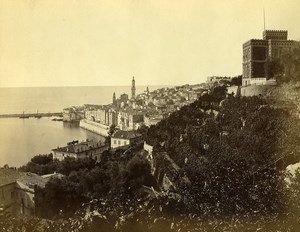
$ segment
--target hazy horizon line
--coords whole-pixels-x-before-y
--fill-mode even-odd
[[[131,85],[93,85],[81,85],[83,86],[77,85],[73,85],[75,86],[0,86],[0,88],[34,88],[64,88],[81,87],[131,87]],[[183,84],[179,85],[165,84],[160,84],[142,85],[136,85],[136,87],[141,86],[175,86],[192,85],[196,85],[201,84],[203,83],[200,83],[196,84]]]

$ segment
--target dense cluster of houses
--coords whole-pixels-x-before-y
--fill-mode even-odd
[[[124,93],[117,99],[115,93],[113,93],[112,103],[107,105],[85,105],[82,107],[73,107],[64,109],[63,114],[63,121],[78,121],[84,118],[86,122],[94,122],[108,126],[115,125],[118,129],[127,131],[131,130],[135,130],[142,125],[150,126],[156,124],[161,120],[180,108],[184,105],[188,104],[196,100],[202,92],[207,90],[206,84],[180,86],[172,88],[162,88],[150,92],[148,87],[142,94],[135,96],[135,81],[133,78],[132,82],[131,93],[131,97]]]

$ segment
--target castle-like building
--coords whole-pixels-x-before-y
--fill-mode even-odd
[[[296,45],[297,41],[287,39],[288,31],[284,30],[264,30],[263,33],[263,39],[252,39],[243,44],[243,86],[254,84],[263,84],[267,82],[266,74],[265,65],[267,61],[278,58],[285,52],[290,52],[292,48]]]

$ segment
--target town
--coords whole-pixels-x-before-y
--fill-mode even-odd
[[[208,90],[208,88],[206,84],[180,86],[180,87],[158,89],[150,92],[148,87],[142,94],[136,95],[135,80],[133,76],[131,88],[131,97],[124,93],[118,98],[114,92],[112,96],[112,103],[107,105],[85,105],[81,107],[74,107],[63,109],[63,121],[71,122],[80,120],[80,126],[106,137],[110,126],[114,125],[118,129],[127,131],[131,130],[135,130],[142,125],[149,126],[157,124],[161,120],[169,116],[173,112],[180,109],[183,106],[191,103],[197,99],[202,93]]]
[[[254,96],[264,96],[266,92],[278,88],[276,75],[264,71],[270,60],[279,58],[284,51],[291,51],[300,43],[295,41],[287,40],[287,31],[264,30],[262,40],[250,40],[243,45],[243,75],[234,77],[209,76],[206,83],[194,85],[187,85],[159,89],[152,91],[147,87],[143,93],[136,95],[136,78],[132,77],[130,97],[124,93],[118,97],[112,92],[112,103],[105,105],[86,105],[63,109],[63,122],[79,122],[81,127],[107,138],[105,142],[87,140],[82,142],[75,140],[52,149],[51,154],[36,162],[45,165],[54,162],[76,162],[87,158],[93,160],[96,164],[92,163],[92,168],[103,171],[99,165],[113,166],[114,162],[126,163],[119,169],[127,171],[134,162],[134,154],[142,160],[139,164],[144,165],[143,160],[147,161],[150,168],[149,173],[154,179],[155,184],[151,186],[145,186],[141,180],[140,192],[146,193],[155,199],[167,196],[179,202],[190,204],[178,192],[183,185],[187,189],[192,189],[199,193],[199,188],[193,189],[194,178],[193,171],[203,165],[204,175],[206,179],[201,185],[201,191],[206,193],[209,183],[214,187],[219,185],[219,181],[215,186],[208,174],[209,168],[205,169],[209,162],[213,167],[214,163],[209,160],[222,155],[225,161],[218,163],[218,168],[227,173],[239,167],[233,166],[223,170],[223,162],[234,165],[236,157],[226,158],[221,151],[225,154],[236,136],[241,144],[245,141],[249,144],[253,141],[254,130],[250,124],[263,128],[267,124],[267,129],[274,133],[269,136],[261,135],[262,131],[257,132],[262,140],[257,147],[261,146],[264,150],[265,140],[273,144],[279,140],[269,119],[267,119],[268,114],[277,115],[276,107],[265,107],[268,103],[263,99]],[[5,167],[0,169],[1,213],[8,212],[15,214],[35,215],[35,191],[38,187],[42,189],[55,178],[61,179],[65,176],[71,176],[68,181],[78,178],[79,174],[71,171],[64,174],[55,172],[41,175],[29,172],[21,172],[13,168]],[[252,164],[247,166],[249,173],[240,170],[239,176],[234,176],[238,181],[241,175],[246,175],[244,184],[249,182],[249,189],[256,188],[254,182],[263,185],[258,178],[264,179],[265,173],[260,171],[270,167],[265,165],[262,157],[252,156],[263,164],[259,169],[250,158],[246,161]],[[272,171],[287,160],[295,160],[299,157],[292,152],[288,153],[288,158],[275,154],[269,161]],[[245,148],[256,154],[253,147],[239,144],[234,148],[243,154]],[[243,212],[236,202],[243,200],[238,195],[236,201],[232,203],[233,212]],[[262,125],[258,125],[257,114],[266,121]],[[247,131],[251,136],[240,138],[242,131]],[[249,202],[253,202],[258,197],[254,194],[249,197]],[[200,203],[199,208],[205,207],[211,203],[201,205]],[[280,148],[285,149],[281,139]],[[246,158],[242,157],[239,162],[243,163]],[[28,166],[24,168],[36,168],[36,166]],[[112,189],[104,194],[112,194]],[[222,199],[222,205],[228,199]],[[261,210],[261,205],[257,204],[257,208]],[[194,195],[191,199],[198,201]],[[244,207],[253,208],[250,204]],[[211,196],[209,191],[205,197]],[[221,193],[227,196],[227,191]],[[214,147],[219,153],[215,154]],[[229,111],[225,107],[232,107]],[[299,110],[296,115],[299,119]],[[126,191],[132,188],[127,186]],[[298,137],[292,133],[293,138]],[[228,209],[224,207],[224,213]],[[86,168],[85,172],[91,171]],[[194,113],[188,115],[189,111]],[[126,178],[132,177],[128,174]],[[278,74],[278,78],[283,77]]]

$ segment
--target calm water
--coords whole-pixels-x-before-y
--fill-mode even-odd
[[[96,141],[103,140],[103,137],[87,131],[74,124],[52,121],[51,118],[44,118],[38,119],[34,118],[24,119],[15,118],[5,119],[0,119],[0,166],[6,164],[17,167],[27,163],[32,157],[38,154],[46,154],[50,153],[52,149],[58,146],[64,146],[68,142],[74,140],[80,140],[93,139]],[[118,86],[116,87],[60,87],[24,88],[0,88],[0,114],[9,113],[24,113],[44,112],[59,112],[66,107],[87,104],[106,104],[111,103],[113,91],[118,96],[123,93],[130,94],[130,86]],[[142,93],[146,88],[146,86],[137,86],[137,94]],[[150,91],[164,86],[150,86]]]
[[[18,88],[0,88],[0,114],[11,113],[23,113],[21,112],[29,113],[42,112],[61,112],[63,108],[71,106],[79,106],[85,104],[108,104],[112,102],[113,91],[118,98],[123,92],[130,96],[131,86],[100,86],[98,87],[40,87]],[[136,86],[136,93],[138,94],[143,92],[146,90],[146,86]],[[163,87],[164,86],[149,86],[150,91]]]
[[[49,154],[54,147],[66,145],[70,141],[77,140],[82,141],[87,139],[92,139],[95,141],[104,141],[104,138],[81,128],[77,125],[73,123],[65,123],[51,120],[51,118],[43,118],[39,119],[33,118],[25,119],[12,118],[8,119],[0,119],[0,126],[1,130],[0,139],[1,143],[0,150],[0,166],[7,164],[10,166],[17,166],[17,167],[26,163],[35,155],[40,154]]]

